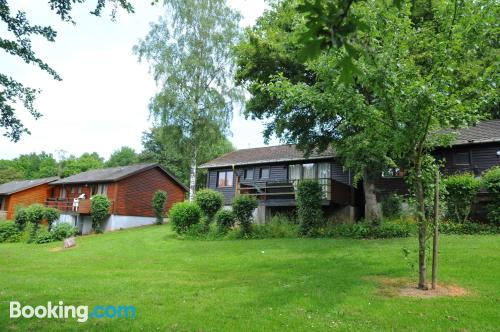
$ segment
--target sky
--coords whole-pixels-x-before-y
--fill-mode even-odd
[[[34,105],[43,116],[35,121],[21,105],[17,105],[17,114],[32,134],[23,136],[19,142],[15,143],[0,135],[0,159],[10,159],[26,153],[43,151],[57,155],[59,151],[78,156],[85,152],[96,152],[105,158],[122,146],[129,146],[138,151],[142,150],[141,139],[142,133],[152,126],[148,108],[149,101],[156,91],[155,83],[148,71],[147,62],[139,63],[132,51],[133,46],[148,33],[150,21],[155,23],[164,10],[160,5],[150,6],[151,0],[130,0],[136,11],[132,15],[120,10],[114,22],[109,17],[109,7],[99,18],[89,14],[90,10],[94,9],[96,1],[89,0],[83,5],[76,5],[71,14],[77,25],[63,22],[51,11],[46,0],[10,0],[11,12],[19,10],[25,11],[31,24],[51,25],[58,33],[55,43],[51,43],[42,38],[34,37],[31,44],[37,55],[58,72],[64,81],[57,81],[36,66],[26,64],[19,58],[4,53],[0,54],[0,72],[13,77],[27,86],[42,89]],[[245,148],[263,146],[263,124],[259,121],[246,120],[241,113],[243,109],[235,109],[231,126],[232,134],[229,138],[236,148]],[[266,7],[264,0],[227,0],[230,6],[240,11],[243,16],[241,27],[252,25]],[[8,36],[5,26],[1,21],[0,32],[1,36]],[[270,144],[277,144],[274,139]]]

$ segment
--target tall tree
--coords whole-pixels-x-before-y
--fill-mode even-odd
[[[382,161],[382,166],[403,165],[408,168],[410,185],[416,201],[419,230],[419,288],[427,288],[425,259],[427,228],[425,201],[431,186],[426,182],[431,157],[430,153],[435,146],[449,143],[452,136],[437,134],[441,128],[465,126],[476,122],[486,115],[499,100],[497,88],[499,79],[498,47],[495,41],[498,6],[495,0],[483,0],[476,2],[440,1],[402,1],[400,7],[386,6],[384,2],[372,0],[353,3],[348,14],[364,29],[358,29],[349,37],[349,43],[338,45],[332,44],[307,61],[298,63],[305,69],[302,77],[290,76],[289,67],[278,66],[269,60],[266,53],[279,54],[286,59],[300,59],[297,55],[308,45],[299,38],[308,27],[309,22],[300,11],[289,11],[293,16],[289,29],[282,29],[279,18],[286,19],[281,12],[283,4],[278,5],[248,33],[239,53],[240,81],[250,87],[253,95],[248,112],[253,116],[271,118],[267,130],[308,149],[323,148],[332,143],[346,163],[359,171]],[[260,68],[267,70],[266,76],[258,78]],[[279,39],[278,49],[268,40]],[[292,8],[300,2],[284,1]],[[346,64],[350,62],[350,75],[346,75]],[[266,47],[255,48],[257,43]],[[368,162],[362,161],[366,155]]]
[[[234,65],[232,47],[238,40],[240,15],[228,7],[224,0],[165,0],[166,14],[156,23],[151,25],[151,31],[134,49],[140,60],[146,59],[149,63],[160,91],[151,99],[150,112],[162,126],[174,126],[180,130],[187,154],[190,159],[190,199],[193,199],[196,187],[197,167],[200,162],[200,155],[204,154],[218,138],[219,133],[225,134],[230,122],[234,103],[240,99],[241,95],[232,83]],[[214,123],[218,130],[213,130]]]
[[[98,153],[94,152],[92,153],[84,153],[78,158],[72,155],[65,160],[61,161],[63,164],[61,168],[62,172],[61,176],[66,177],[83,172],[94,169],[104,168],[104,158],[100,157]]]
[[[172,126],[167,126],[163,127],[153,127],[150,131],[144,132],[142,141],[144,148],[138,159],[143,162],[158,162],[170,170],[185,184],[189,184],[190,174],[191,157],[188,153],[181,128]],[[211,149],[203,149],[199,155],[199,163],[203,163],[229,152],[234,151],[234,147],[228,139],[220,133],[214,133],[213,135],[216,139],[212,140]],[[206,184],[206,178],[207,174],[206,170],[199,170],[197,173],[197,190]],[[214,124],[213,129],[218,129]]]
[[[124,146],[119,149],[114,151],[111,155],[109,159],[105,164],[106,167],[110,167],[123,166],[131,165],[136,163],[139,161],[138,156],[134,149]]]
[[[28,64],[34,64],[57,80],[62,79],[57,72],[35,54],[31,46],[31,36],[39,36],[50,42],[54,42],[57,35],[56,31],[50,26],[31,25],[25,12],[19,11],[15,14],[12,13],[7,0],[0,0],[0,19],[7,25],[7,30],[14,39],[0,37],[0,48],[9,54],[18,57]],[[41,115],[35,108],[33,104],[37,94],[41,91],[25,86],[13,78],[0,73],[0,84],[2,88],[0,92],[0,127],[5,130],[4,135],[14,141],[18,141],[23,133],[29,133],[16,114],[14,104],[19,103],[37,120]],[[71,12],[75,3],[82,3],[87,0],[48,0],[49,6],[63,21],[75,24],[71,16]],[[133,6],[126,0],[97,0],[96,8],[90,14],[99,16],[108,2],[113,7],[111,15],[113,19],[119,6],[129,12],[133,12]]]

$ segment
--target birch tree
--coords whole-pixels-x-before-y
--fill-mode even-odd
[[[229,8],[224,0],[165,0],[165,15],[152,25],[149,33],[134,49],[140,60],[147,60],[159,90],[150,101],[150,113],[161,126],[175,126],[181,129],[186,150],[191,160],[190,170],[190,200],[194,199],[194,193],[196,188],[197,168],[201,154],[223,135],[227,133],[233,110],[233,104],[240,99],[240,95],[232,83],[234,65],[232,47],[238,40],[240,31],[238,23],[240,18],[239,13]],[[214,130],[215,123],[218,130]]]

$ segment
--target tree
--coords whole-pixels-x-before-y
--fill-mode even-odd
[[[66,177],[83,172],[94,169],[104,168],[104,159],[98,155],[98,153],[94,152],[92,153],[84,153],[79,157],[71,156],[63,161],[62,170],[62,177]]]
[[[165,217],[166,208],[166,204],[168,196],[167,192],[159,190],[155,192],[155,193],[152,200],[152,206],[154,213],[156,217],[156,223],[158,224],[162,224]]]
[[[247,35],[238,52],[238,77],[241,83],[251,88],[252,98],[248,104],[248,113],[256,117],[271,118],[265,134],[273,133],[308,150],[315,148],[323,149],[332,143],[347,167],[355,169],[359,177],[374,163],[375,167],[404,166],[408,169],[410,187],[416,201],[419,230],[419,288],[427,289],[425,260],[427,229],[425,201],[432,189],[433,170],[431,152],[435,146],[449,143],[454,137],[439,132],[441,128],[463,126],[477,122],[499,99],[496,83],[498,79],[497,48],[491,41],[495,37],[496,1],[486,0],[475,3],[450,1],[434,2],[402,2],[400,7],[386,7],[383,2],[373,1],[353,3],[348,14],[363,27],[350,35],[349,44],[329,45],[305,62],[300,62],[299,54],[307,45],[300,42],[299,35],[307,28],[299,11],[293,12],[295,1],[286,1],[267,13]],[[297,66],[289,68],[268,60],[284,59]],[[345,64],[353,60],[350,72],[352,79],[346,79]],[[248,55],[241,55],[246,48]],[[288,24],[291,28],[283,29]]]
[[[138,163],[138,156],[135,151],[136,150],[126,146],[124,146],[119,149],[114,151],[111,155],[108,161],[105,163],[106,167],[126,166]]]
[[[10,160],[0,160],[0,184],[22,179],[23,175],[20,171],[15,168],[15,162]]]
[[[191,157],[190,159],[189,150],[185,142],[185,138],[180,127],[169,125],[161,127],[154,127],[144,133],[142,138],[143,150],[139,156],[139,162],[158,162],[173,172],[180,181],[189,185]],[[219,132],[213,135],[211,147],[200,151],[198,155],[198,161],[200,164],[206,162],[229,152],[234,151],[235,148],[227,138]],[[198,170],[196,183],[198,189],[205,185],[206,182],[207,170]],[[214,131],[216,129],[214,124]]]
[[[147,36],[134,49],[140,60],[145,59],[149,62],[150,67],[160,91],[151,99],[150,112],[162,126],[174,126],[181,132],[186,155],[190,158],[190,198],[192,201],[196,189],[197,169],[201,155],[205,153],[221,135],[226,133],[232,115],[233,103],[239,100],[242,95],[232,86],[233,66],[232,46],[238,41],[239,33],[238,23],[240,15],[228,7],[224,0],[165,0],[167,12],[157,23],[151,25],[151,29]]]
[[[0,0],[0,18],[6,25],[8,31],[16,38],[10,39],[0,37],[0,48],[9,54],[21,58],[26,64],[34,64],[57,80],[62,80],[55,70],[36,55],[31,46],[31,36],[39,36],[50,42],[54,42],[57,35],[56,31],[50,26],[46,26],[32,25],[29,21],[24,12],[19,11],[15,14],[12,14],[7,0]],[[6,129],[4,135],[16,143],[23,133],[30,133],[15,113],[14,104],[21,103],[36,120],[42,115],[35,108],[33,103],[40,90],[27,87],[13,78],[0,73],[0,84],[3,88],[0,92],[0,128]],[[63,21],[75,24],[70,14],[75,2],[82,3],[86,0],[49,0],[49,6]],[[96,9],[90,13],[98,17],[108,2],[113,6],[111,15],[114,20],[118,6],[124,9],[129,13],[134,11],[132,6],[127,0],[97,0]]]

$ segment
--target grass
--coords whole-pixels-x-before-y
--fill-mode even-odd
[[[177,240],[168,226],[155,226],[77,238],[77,248],[59,250],[61,243],[42,245],[14,244],[0,244],[0,327],[1,331],[100,329],[106,330],[235,331],[331,330],[346,331],[495,331],[500,325],[500,236],[441,236],[440,274],[443,282],[457,284],[469,290],[470,296],[423,299],[389,296],[378,286],[377,277],[409,278],[410,271],[403,258],[402,247],[416,248],[416,238],[385,240],[289,239],[221,241]],[[10,300],[16,300],[25,305],[37,305],[62,300],[68,305],[135,305],[138,316],[134,319],[93,319],[79,324],[75,320],[27,319],[8,319],[8,308]]]

